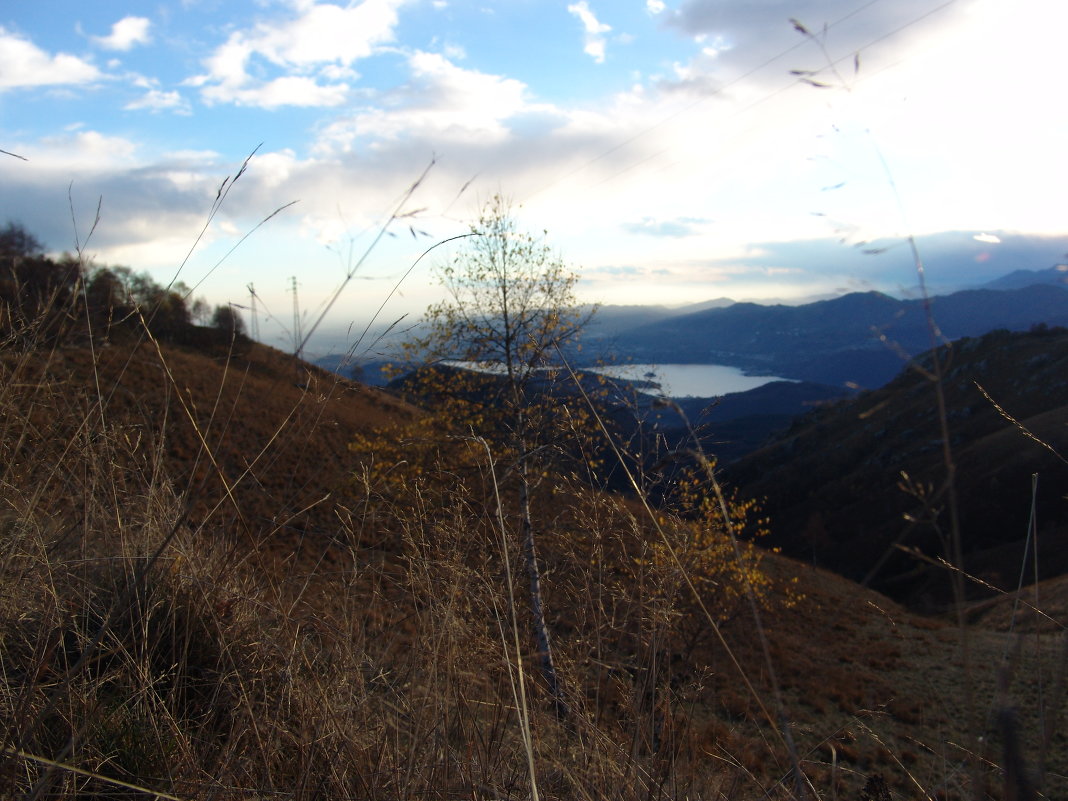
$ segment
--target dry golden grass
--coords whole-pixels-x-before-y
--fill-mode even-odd
[[[969,631],[971,679],[987,716],[978,732],[968,730],[959,702],[965,667],[957,628],[918,616],[837,576],[767,553],[762,567],[773,578],[757,625],[743,603],[713,606],[728,597],[709,584],[702,600],[713,607],[724,638],[718,640],[675,567],[647,558],[655,532],[639,505],[560,480],[538,498],[546,601],[572,712],[559,720],[537,679],[522,606],[506,578],[520,561],[506,501],[503,543],[492,494],[491,461],[408,479],[388,493],[353,478],[350,440],[420,414],[392,397],[332,377],[261,346],[206,354],[147,342],[135,346],[3,349],[0,359],[0,786],[10,798],[244,798],[697,799],[795,798],[788,750],[765,715],[775,688],[753,630],[764,627],[784,701],[783,722],[793,737],[810,798],[858,799],[879,773],[895,798],[1001,797],[998,741],[983,741],[981,790],[973,786],[962,750],[1011,701],[1019,706],[1025,757],[1049,757],[1046,797],[1068,796],[1063,730],[1043,746],[1038,715],[1056,710],[1064,667],[1056,633],[1020,641],[990,625]]]

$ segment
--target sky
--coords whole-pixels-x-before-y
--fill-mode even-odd
[[[1068,104],[1063,103],[1068,64],[1061,54],[1068,4],[1054,0],[432,0],[185,0],[170,2],[41,0],[0,6],[0,173],[0,223],[20,222],[55,253],[81,251],[92,262],[149,271],[162,284],[178,278],[212,303],[249,304],[253,284],[262,339],[282,346],[293,326],[293,282],[306,331],[341,289],[320,330],[319,351],[335,350],[369,321],[413,320],[442,294],[434,272],[463,245],[441,242],[462,233],[495,193],[507,197],[520,228],[536,233],[578,273],[581,300],[613,304],[687,304],[719,297],[786,303],[846,291],[914,292],[918,274],[906,241],[914,236],[934,290],[980,284],[1017,269],[1044,269],[1068,258]]]

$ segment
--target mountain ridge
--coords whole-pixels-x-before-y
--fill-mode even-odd
[[[795,307],[738,303],[726,308],[699,312],[641,326],[615,338],[615,351],[639,362],[719,363],[757,372],[833,385],[880,386],[893,377],[907,360],[933,345],[928,319],[928,307],[942,335],[949,339],[979,335],[999,327],[1019,331],[1038,324],[1068,325],[1068,292],[1034,285],[1012,290],[973,289],[924,300],[897,300],[881,292],[852,293],[838,298]]]
[[[915,560],[898,547],[919,548],[931,558],[951,557],[935,526],[948,533],[943,455],[929,353],[885,386],[797,418],[790,428],[760,449],[724,468],[726,480],[744,492],[768,499],[766,510],[774,519],[773,541],[795,557],[807,558],[913,604],[945,604],[948,586],[940,569]],[[994,331],[981,337],[960,340],[938,350],[946,366],[943,382],[968,570],[1003,591],[1015,586],[1020,568],[1033,473],[1042,475],[1037,497],[1040,515],[1041,580],[1068,571],[1068,560],[1054,545],[1068,530],[1068,510],[1060,497],[1068,483],[1068,467],[1048,450],[1024,434],[1021,426],[1060,450],[1068,408],[1068,329],[1040,328],[1027,332]],[[1001,408],[1019,422],[1018,426],[1001,414]]]

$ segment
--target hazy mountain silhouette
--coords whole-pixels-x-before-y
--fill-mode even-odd
[[[909,358],[934,345],[923,300],[899,300],[878,292],[851,293],[831,300],[796,306],[763,306],[752,303],[741,303],[650,323],[618,335],[614,345],[619,355],[638,362],[727,364],[752,371],[826,384],[877,387],[891,379]],[[1057,291],[1048,286],[1034,285],[1014,290],[967,290],[930,299],[931,312],[942,335],[948,339],[979,335],[994,329],[1025,330],[1036,324],[1068,325],[1068,292]]]
[[[999,290],[1017,289],[1037,285],[1050,285],[1068,289],[1068,265],[1061,264],[1042,270],[1018,270],[985,284],[983,288]]]

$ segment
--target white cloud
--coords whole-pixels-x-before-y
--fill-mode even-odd
[[[295,173],[314,164],[314,161],[299,162],[291,149],[286,148],[282,150],[257,154],[254,159],[256,181],[258,190],[264,188],[273,190],[283,186],[290,181]]]
[[[274,109],[284,106],[307,107],[329,107],[339,105],[345,101],[349,88],[347,84],[320,85],[313,78],[297,76],[286,76],[248,88],[240,87],[210,86],[203,89],[203,96],[206,102],[233,103],[237,105],[254,106],[269,109]]]
[[[140,44],[147,44],[151,39],[149,33],[150,21],[145,17],[128,16],[113,24],[110,35],[101,37],[96,36],[91,37],[92,41],[101,47],[110,50],[127,51]]]
[[[147,91],[142,97],[125,105],[123,110],[147,110],[155,112],[167,110],[171,110],[180,114],[190,114],[189,103],[176,91],[164,91],[153,88]]]
[[[681,238],[694,236],[702,234],[711,221],[703,218],[689,217],[681,217],[665,220],[647,216],[638,222],[625,222],[620,226],[629,233],[641,234],[660,237]]]
[[[220,154],[216,151],[210,150],[182,149],[164,153],[161,158],[166,161],[184,165],[195,165],[199,167],[214,165],[220,158]]]
[[[316,3],[303,0],[295,5],[298,11],[296,17],[260,22],[251,28],[234,32],[205,62],[208,72],[189,79],[187,84],[201,87],[206,100],[272,108],[284,105],[309,106],[332,106],[342,102],[350,87],[341,80],[353,80],[358,76],[351,68],[353,63],[374,53],[378,47],[393,40],[398,17],[397,10],[406,0],[366,0],[358,5],[343,7],[328,3]],[[263,71],[282,71],[282,75],[267,80],[257,77]],[[257,60],[257,76],[250,75],[250,64]]]
[[[359,73],[350,67],[336,64],[330,64],[320,69],[320,76],[331,81],[354,81],[359,79]]]
[[[46,165],[48,169],[59,170],[90,168],[105,169],[132,164],[137,148],[135,143],[125,138],[105,135],[93,130],[72,130],[72,134],[46,137],[37,144],[27,148],[28,152],[24,154],[31,158],[35,164]]]
[[[31,42],[0,27],[0,91],[23,87],[89,83],[101,77],[99,70],[92,64],[74,56],[62,53],[51,55],[42,50]]]
[[[448,43],[443,46],[442,51],[445,56],[451,60],[455,61],[464,60],[467,58],[467,52],[461,45],[450,43]]]
[[[376,45],[393,39],[393,27],[397,24],[397,9],[403,0],[365,0],[357,6],[343,8],[332,4],[309,4],[303,14],[294,20],[278,25],[260,25],[248,39],[253,48],[274,64],[303,66],[335,61],[347,65],[372,53]]]
[[[350,149],[358,137],[393,140],[404,138],[479,142],[490,144],[504,140],[510,135],[505,121],[523,114],[555,114],[551,106],[530,103],[526,98],[527,86],[518,80],[459,67],[440,54],[417,52],[409,56],[410,83],[379,97],[374,105],[352,117],[336,121],[325,129],[320,138],[320,151],[327,152]]]
[[[89,255],[100,263],[126,264],[138,269],[159,269],[168,281],[203,227],[224,175],[233,175],[235,165],[219,166],[217,154],[204,151],[175,152],[154,158],[132,141],[88,130],[78,131],[19,145],[31,162],[19,171],[0,163],[0,182],[19,199],[18,216],[51,247],[60,250],[74,247],[71,213],[83,238],[100,206],[100,221],[91,239]],[[244,217],[264,214],[262,198],[257,197],[242,209],[228,205],[223,214],[236,218],[245,229]],[[207,246],[216,234],[210,230],[200,246]]]
[[[596,63],[603,63],[605,58],[606,39],[603,35],[612,30],[611,26],[598,21],[586,0],[578,0],[580,1],[568,6],[568,11],[575,16],[582,22],[585,33],[585,41],[584,52],[591,56]]]
[[[238,34],[233,34],[226,43],[217,48],[213,54],[204,61],[209,71],[208,74],[191,77],[186,83],[201,87],[209,82],[227,87],[236,87],[248,81],[250,76],[246,73],[246,63],[252,54],[253,48]]]
[[[646,0],[646,8],[648,12],[654,15],[661,14],[666,8],[666,4],[661,0]]]

